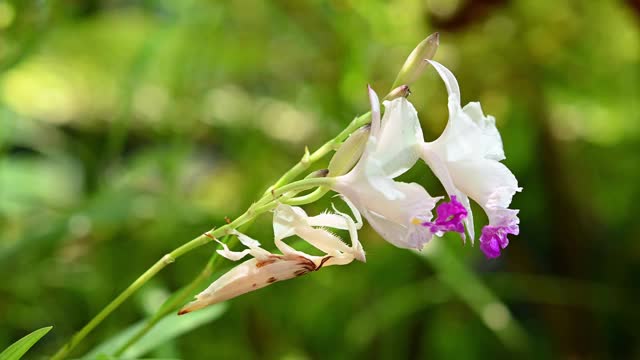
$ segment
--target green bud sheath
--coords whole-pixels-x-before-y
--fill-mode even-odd
[[[352,133],[341,145],[331,160],[328,167],[329,172],[328,176],[334,177],[346,174],[358,161],[364,151],[370,132],[370,125],[365,125]]]
[[[392,87],[394,89],[402,84],[407,85],[411,85],[423,72],[426,67],[426,60],[429,60],[433,58],[439,45],[439,33],[435,32],[418,44],[408,57],[397,76]]]

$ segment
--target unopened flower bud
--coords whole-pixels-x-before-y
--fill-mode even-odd
[[[408,57],[395,80],[392,88],[395,88],[401,84],[411,85],[422,73],[426,67],[426,60],[432,59],[436,52],[439,44],[439,33],[437,32],[432,34],[418,44]]]
[[[329,172],[329,176],[339,176],[347,173],[357,162],[360,158],[365,148],[370,132],[370,125],[365,125],[352,133],[341,145],[331,160],[328,167]]]
[[[389,100],[390,101],[397,98],[404,97],[408,97],[411,93],[409,86],[405,85],[401,85],[392,90],[385,98],[385,100]]]

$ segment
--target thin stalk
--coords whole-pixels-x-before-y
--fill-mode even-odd
[[[276,189],[271,191],[272,196],[274,200],[290,192],[295,191],[302,191],[307,190],[311,188],[318,187],[329,187],[334,184],[335,178],[309,178],[301,180],[280,187]]]
[[[326,193],[330,191],[330,188],[323,186],[316,188],[313,192],[283,201],[282,202],[290,205],[297,206],[312,203],[318,200],[323,197]]]

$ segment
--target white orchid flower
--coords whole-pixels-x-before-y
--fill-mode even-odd
[[[420,145],[424,142],[416,110],[406,98],[400,97],[384,103],[386,110],[381,121],[379,101],[375,92],[369,87],[369,96],[371,104],[371,129],[367,145],[359,161],[353,169],[345,175],[337,177],[332,188],[349,199],[368,221],[371,225],[384,239],[398,247],[414,249],[421,249],[431,239],[432,235],[460,228],[449,225],[450,219],[431,222],[433,209],[440,198],[431,197],[423,187],[415,183],[396,182],[392,180],[413,166],[420,156]],[[467,214],[457,214],[458,221]]]
[[[241,251],[231,251],[226,244],[216,240],[223,248],[217,251],[222,256],[236,262],[249,254],[254,257],[238,265],[212,283],[209,287],[196,296],[196,300],[188,304],[179,311],[179,316],[238,296],[267,286],[275,282],[297,277],[330,265],[345,265],[357,259],[365,262],[365,255],[357,236],[357,228],[362,225],[360,220],[357,225],[348,215],[338,212],[334,214],[328,213],[310,217],[300,208],[281,204],[276,209],[274,215],[274,224],[275,244],[282,254],[275,254],[261,248],[259,242],[235,230],[230,233],[237,236],[246,249]],[[283,238],[296,235],[326,254],[322,256],[313,256],[297,250],[283,242]],[[324,228],[348,229],[351,239],[352,245],[348,246],[338,237]]]
[[[459,87],[456,78],[446,67],[434,61],[429,61],[434,67],[445,83],[449,96],[448,101],[449,119],[445,129],[439,138],[432,142],[420,144],[421,156],[439,179],[450,196],[459,200],[467,210],[468,216],[465,222],[472,241],[474,236],[472,215],[468,198],[472,199],[480,205],[488,215],[489,224],[483,228],[480,240],[481,248],[487,257],[494,258],[500,255],[500,250],[505,248],[508,244],[507,234],[519,234],[517,211],[509,208],[513,195],[521,190],[514,175],[501,161],[505,159],[501,137],[495,125],[495,119],[491,116],[485,116],[478,102],[469,103],[464,108],[460,106],[461,99]]]

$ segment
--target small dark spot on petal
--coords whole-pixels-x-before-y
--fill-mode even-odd
[[[277,281],[278,280],[274,277],[270,277],[267,281],[268,283],[272,283]]]
[[[277,258],[275,259],[271,258],[266,260],[257,262],[256,265],[257,268],[260,268],[267,265],[272,264],[278,260]]]

